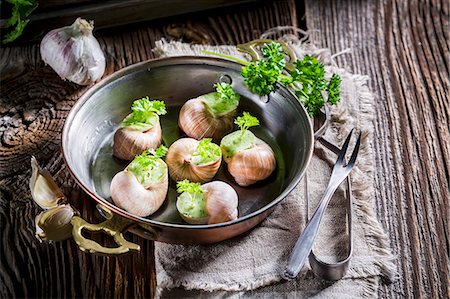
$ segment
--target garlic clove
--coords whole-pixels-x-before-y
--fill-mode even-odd
[[[137,216],[144,217],[151,215],[160,208],[166,197],[168,189],[168,180],[167,169],[162,180],[144,187],[138,180],[134,174],[129,171],[125,170],[116,174],[111,181],[111,197],[115,205]]]
[[[66,79],[80,85],[88,85],[100,79],[104,74],[106,63],[105,57],[98,42],[92,34],[93,26],[93,21],[89,22],[78,17],[71,26],[55,29],[46,34],[41,43],[40,49],[42,60],[52,68],[62,79]]]
[[[65,197],[62,191],[57,185],[48,171],[42,169],[38,164],[35,157],[31,157],[32,176],[31,176],[29,184],[30,189],[33,200],[43,209],[51,209],[55,207],[60,203],[65,201]]]
[[[256,137],[255,146],[249,149],[243,150],[236,153],[228,160],[228,170],[235,180],[240,186],[247,186],[269,177],[276,167],[276,161],[274,152],[267,143]]]
[[[162,132],[159,120],[156,122],[151,129],[144,132],[125,127],[117,130],[114,135],[113,151],[113,155],[118,158],[125,160],[132,160],[134,157],[151,148],[155,149],[162,144]]]
[[[220,181],[215,181],[201,185],[205,192],[206,205],[206,209],[208,214],[208,224],[212,224],[221,223],[233,220],[237,218],[238,214],[238,195],[234,189],[228,184],[224,182]]]
[[[199,97],[189,100],[181,108],[179,116],[179,126],[188,136],[197,139],[208,138],[212,138],[215,140],[219,140],[226,134],[232,130],[234,122],[234,112],[220,117],[213,117],[207,110],[202,100],[202,96]]]
[[[71,220],[75,213],[73,209],[70,205],[61,205],[53,208],[49,210],[44,211],[37,215],[35,219],[36,229],[36,237],[41,241],[61,241],[70,238],[72,235],[72,227]]]
[[[216,160],[206,164],[195,165],[192,160],[192,156],[199,145],[199,141],[192,138],[181,138],[176,141],[170,146],[166,156],[166,162],[169,168],[170,177],[175,181],[180,181],[186,179],[192,182],[205,182],[211,180],[217,172],[221,164],[221,156]]]

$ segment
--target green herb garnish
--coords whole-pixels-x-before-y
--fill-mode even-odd
[[[204,192],[202,188],[201,187],[200,183],[190,182],[188,181],[190,180],[184,179],[186,180],[178,181],[176,185],[177,187],[177,192],[180,193],[184,193],[184,192],[188,193],[193,196],[196,195],[203,195]]]
[[[261,48],[263,59],[254,62],[250,62],[228,55],[207,51],[202,52],[233,60],[244,65],[241,73],[244,78],[247,88],[254,93],[261,95],[267,95],[276,90],[278,82],[291,88],[303,104],[311,116],[315,116],[320,109],[325,105],[324,93],[327,95],[327,100],[330,105],[334,105],[338,103],[340,99],[340,86],[341,80],[338,74],[333,74],[328,83],[325,77],[324,65],[317,58],[307,55],[301,60],[294,61],[295,69],[288,74],[283,74],[285,65],[284,52],[280,43],[272,42]]]
[[[217,144],[213,143],[212,142],[210,138],[203,138],[199,143],[195,151],[192,156],[192,160],[194,164],[199,165],[201,165],[211,163],[216,161],[220,158],[221,154],[221,152],[220,148]]]
[[[22,34],[25,27],[30,20],[26,19],[31,13],[33,11],[37,8],[38,4],[37,0],[5,0],[9,3],[13,5],[12,10],[12,15],[5,24],[5,29],[10,27],[15,26],[14,29],[5,35],[3,40],[3,44],[9,43],[15,40]]]
[[[164,177],[167,172],[167,166],[161,158],[164,157],[168,149],[162,144],[157,150],[151,149],[135,157],[131,163],[127,166],[127,170],[133,173],[141,184],[145,186],[154,183],[161,181]]]
[[[165,105],[163,101],[157,100],[151,100],[147,97],[140,99],[134,101],[131,107],[132,113],[125,117],[125,118],[122,122],[122,126],[125,127],[130,128],[141,131],[146,131],[151,129],[159,119],[158,115],[163,115],[167,113]]]
[[[259,120],[255,117],[251,115],[247,112],[243,112],[242,116],[236,118],[235,122],[241,129],[229,134],[222,139],[220,147],[221,147],[223,154],[225,158],[230,158],[236,153],[240,151],[254,147],[256,138],[254,134],[247,130],[251,127],[259,125]]]
[[[243,112],[243,116],[237,117],[234,123],[238,125],[240,128],[243,136],[245,132],[246,131],[251,127],[257,126],[259,125],[259,121],[256,117],[252,116],[249,112]]]
[[[250,63],[242,68],[242,76],[244,77],[246,86],[254,93],[261,95],[266,95],[276,90],[276,84],[285,66],[284,52],[280,43],[272,42],[263,47],[261,51],[264,59]]]
[[[191,218],[197,219],[202,218],[207,216],[206,208],[205,205],[204,192],[201,187],[200,183],[196,183],[190,182],[186,179],[185,180],[177,182],[177,192],[182,194],[178,198],[176,204],[178,211],[185,216]]]
[[[235,110],[239,104],[240,99],[240,95],[233,90],[230,84],[222,82],[223,83],[217,83],[213,86],[216,88],[216,92],[210,93],[203,96],[203,101],[206,105],[212,114],[217,117],[227,114]]]

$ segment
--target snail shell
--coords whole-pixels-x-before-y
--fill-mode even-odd
[[[215,117],[209,113],[205,105],[202,100],[202,96],[189,100],[182,107],[179,116],[179,126],[188,136],[197,139],[208,138],[212,138],[215,140],[219,140],[226,134],[232,130],[234,122],[234,112],[220,117]]]
[[[212,224],[230,221],[236,219],[238,215],[238,196],[235,190],[227,183],[220,181],[215,181],[204,184],[200,187],[204,190],[205,206],[207,217],[196,218],[190,217],[182,213],[179,213],[183,220],[191,224]]]
[[[234,154],[231,158],[225,159],[228,165],[228,170],[235,180],[240,186],[247,186],[267,178],[274,170],[276,166],[276,159],[273,151],[267,143],[256,137],[255,147],[240,151]]]
[[[114,176],[111,182],[111,197],[115,205],[137,216],[144,217],[150,215],[160,208],[166,197],[168,189],[168,176],[166,171],[162,181],[145,186],[140,183],[134,174],[125,169],[125,170],[118,173]]]
[[[220,223],[230,221],[236,219],[238,215],[238,196],[235,190],[228,184],[224,182],[220,181],[212,181],[201,186],[205,192],[206,204],[206,209],[209,217],[207,223],[210,224]]]
[[[176,141],[170,146],[165,159],[169,169],[170,177],[175,181],[180,181],[186,179],[192,182],[205,182],[211,180],[217,172],[221,164],[221,155],[217,160],[210,163],[197,165],[191,162],[192,155],[196,150],[200,142],[192,138],[183,138]]]
[[[160,124],[159,119],[151,129],[144,132],[125,127],[119,129],[115,132],[114,136],[113,151],[113,155],[120,159],[127,160],[132,160],[136,156],[151,148],[156,148],[161,145],[162,139],[162,133]]]

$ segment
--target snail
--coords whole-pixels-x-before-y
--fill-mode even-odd
[[[155,100],[151,100],[147,97],[134,101],[131,107],[132,113],[125,117],[121,124],[121,127],[114,133],[113,155],[124,160],[131,160],[136,156],[149,149],[154,149],[161,145],[162,139],[162,133],[159,119],[159,115],[163,115],[167,113],[165,105],[163,101]]]
[[[230,221],[236,219],[238,215],[238,196],[235,190],[227,183],[220,181],[214,181],[201,185],[198,183],[189,182],[188,180],[184,180],[177,183],[177,192],[182,194],[177,198],[176,206],[179,213],[183,220],[191,224],[215,224]]]
[[[215,140],[219,140],[227,133],[233,129],[233,121],[238,104],[239,106],[240,95],[233,90],[230,84],[226,83],[218,83],[214,85],[216,92],[212,92],[187,101],[181,108],[179,116],[179,126],[188,136],[196,139],[207,138],[212,138]]]
[[[229,134],[223,138],[220,144],[224,160],[227,164],[228,170],[235,180],[241,186],[247,186],[267,178],[274,170],[276,166],[276,161],[274,153],[270,146],[260,139],[256,137],[253,133],[248,130],[251,127],[259,125],[258,119],[252,116],[248,112],[244,112],[242,116],[238,117],[235,122],[241,129]]]
[[[210,138],[206,138],[199,141],[192,138],[183,138],[174,142],[170,147],[167,153],[166,162],[169,168],[169,173],[171,178],[176,181],[187,179],[194,182],[205,182],[211,180],[217,172],[221,164],[222,157],[220,147],[212,142]]]
[[[116,174],[112,179],[110,188],[111,192],[111,197],[115,205],[133,214],[141,217],[145,217],[155,212],[163,203],[168,190],[168,171],[166,163],[161,159],[166,153],[168,149],[162,145],[155,150],[151,149],[135,157],[131,163],[122,171]]]

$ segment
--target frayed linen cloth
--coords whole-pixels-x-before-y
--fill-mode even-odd
[[[334,65],[331,53],[326,49],[318,49],[311,44],[291,40],[290,44],[300,58],[307,54],[316,56],[325,64],[327,76],[337,72],[341,77],[341,103],[330,108],[331,118],[330,125],[324,137],[339,147],[352,128],[360,129],[363,137],[357,163],[351,174],[353,193],[353,253],[348,270],[344,278],[336,282],[329,282],[315,277],[307,264],[295,281],[283,281],[282,275],[292,249],[306,223],[307,218],[306,199],[303,180],[294,190],[274,211],[269,217],[253,230],[235,238],[211,245],[175,245],[155,242],[155,250],[157,281],[156,297],[169,298],[345,298],[376,298],[380,277],[394,278],[396,271],[387,237],[376,217],[374,197],[374,158],[372,140],[374,110],[373,105],[374,99],[367,86],[368,76],[355,75]],[[313,250],[321,260],[331,262],[343,259],[348,245],[347,238],[345,209],[346,201],[344,194],[344,182],[331,201],[320,228]],[[314,156],[308,169],[309,216],[314,211],[328,182],[336,155],[317,143]],[[245,58],[234,46],[215,46],[193,45],[162,40],[157,42],[154,51],[159,57],[190,55],[205,55],[200,51],[204,49]]]

